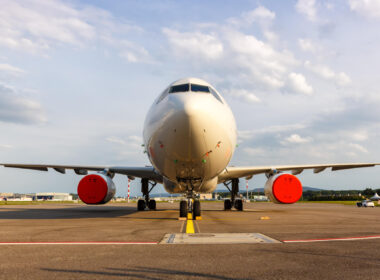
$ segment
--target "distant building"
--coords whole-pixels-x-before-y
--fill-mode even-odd
[[[214,192],[215,193],[203,193],[199,194],[199,199],[202,200],[213,200],[218,199],[219,195],[218,194]]]
[[[72,201],[73,199],[72,195],[71,195],[68,193],[36,193],[31,195],[33,195],[33,200],[42,201],[48,200],[51,201]]]
[[[256,201],[269,201],[268,197],[263,195],[255,195],[254,197],[253,195],[253,200]]]
[[[32,201],[32,197],[31,196],[26,194],[10,193],[0,193],[0,200],[5,201]]]

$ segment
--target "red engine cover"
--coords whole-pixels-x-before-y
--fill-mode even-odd
[[[269,179],[266,185],[266,189],[268,189],[269,193],[278,203],[289,204],[297,202],[302,196],[302,185],[300,181],[296,176],[289,174],[281,174]]]
[[[102,176],[95,174],[91,174],[82,178],[78,185],[77,191],[79,197],[84,203],[89,204],[99,204],[104,202],[108,192],[108,188],[106,180]]]

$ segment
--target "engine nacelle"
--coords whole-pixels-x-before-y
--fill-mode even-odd
[[[286,204],[291,204],[297,202],[301,198],[302,194],[302,185],[300,181],[296,176],[289,174],[278,174],[270,177],[267,181],[264,188],[265,194],[271,201],[275,203]]]
[[[115,194],[116,190],[115,185],[110,177],[105,175],[101,173],[91,174],[87,175],[81,179],[78,185],[77,192],[79,197],[84,203],[89,204],[104,204],[111,200]]]

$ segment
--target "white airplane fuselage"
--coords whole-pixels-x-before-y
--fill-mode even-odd
[[[186,192],[190,186],[197,193],[211,192],[216,188],[218,175],[226,168],[234,152],[236,145],[236,123],[229,106],[213,87],[206,82],[195,78],[188,78],[174,82],[155,100],[148,113],[145,121],[143,134],[144,138],[144,143],[149,159],[154,167],[164,178],[164,188],[170,193],[179,193]],[[174,86],[189,85],[187,91],[170,92]],[[195,91],[198,86],[208,87],[210,92]]]

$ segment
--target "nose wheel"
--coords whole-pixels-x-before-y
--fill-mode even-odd
[[[182,201],[180,201],[180,217],[185,218],[187,217],[188,211],[188,202],[184,200]]]
[[[195,200],[193,204],[193,218],[196,219],[196,217],[200,217],[201,215],[201,205],[199,200]]]
[[[180,203],[180,216],[181,218],[185,218],[188,217],[188,214],[191,213],[194,220],[195,218],[201,216],[201,205],[199,200],[197,200],[189,199],[188,201],[184,200],[183,199]]]

